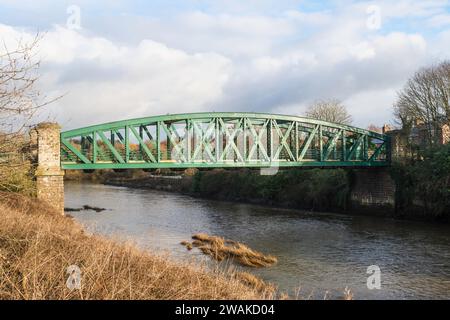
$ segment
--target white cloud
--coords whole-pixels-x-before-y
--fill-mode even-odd
[[[376,53],[374,47],[370,45],[366,40],[355,45],[350,47],[350,54],[359,60],[363,60],[368,59],[375,57]]]
[[[163,44],[149,40],[145,40],[135,47],[117,45],[106,39],[86,36],[70,30],[59,27],[46,34],[40,45],[40,53],[42,57],[43,77],[40,82],[44,91],[53,95],[66,94],[51,109],[51,117],[56,117],[66,128],[126,118],[196,110],[208,110],[215,101],[221,98],[223,88],[228,80],[232,65],[228,59],[214,53],[207,53],[190,55],[182,51],[169,48]],[[7,37],[12,44],[16,38],[31,38],[31,34],[25,33],[0,25],[3,37]]]
[[[139,42],[144,38],[164,43],[171,47],[179,48],[188,52],[207,52],[211,51],[232,57],[246,58],[270,52],[273,48],[276,41],[293,35],[299,30],[293,20],[285,17],[275,17],[255,15],[208,14],[198,11],[189,11],[165,18],[153,18],[131,15],[123,15],[119,17],[101,19],[96,21],[104,34],[114,34],[117,41],[130,41]],[[128,27],[123,28],[124,24]]]
[[[402,0],[397,2],[385,1],[377,2],[382,8],[382,30],[376,31],[367,29],[367,6],[374,2],[348,2],[346,6],[306,13],[296,8],[280,11],[276,14],[250,13],[207,13],[203,11],[186,11],[167,17],[135,16],[128,14],[91,20],[83,14],[83,32],[75,32],[56,25],[48,31],[41,46],[44,90],[54,95],[68,93],[52,107],[52,115],[67,128],[126,118],[171,113],[205,111],[253,111],[301,114],[306,105],[317,99],[336,98],[343,100],[353,114],[356,125],[365,127],[370,123],[381,124],[390,120],[395,93],[417,69],[431,62],[449,58],[450,32],[443,31],[433,36],[425,33],[383,28],[392,21],[400,19],[425,19],[428,25],[445,26],[446,20],[443,11],[444,1],[425,1]],[[31,37],[33,32],[0,24],[0,36],[14,39],[22,36]]]
[[[395,1],[387,0],[377,1],[376,4],[383,8],[383,15],[388,18],[402,18],[409,17],[420,18],[424,18],[430,17],[443,12],[449,4],[447,0],[399,0]]]
[[[434,16],[429,19],[429,25],[433,27],[442,27],[449,26],[450,24],[450,14],[439,14]]]
[[[351,41],[342,40],[329,47],[327,53],[322,43],[316,43],[310,42],[283,55],[264,56],[253,60],[252,68],[248,68],[231,78],[225,89],[225,100],[221,102],[223,106],[232,105],[239,109],[263,110],[268,111],[273,110],[280,113],[301,113],[305,105],[317,99],[324,98],[338,98],[349,102],[352,97],[362,92],[374,90],[398,90],[404,82],[416,69],[427,61],[427,48],[425,40],[420,36],[401,33],[392,33],[387,35],[371,37],[353,46]],[[378,109],[365,108],[368,117],[355,117],[357,124],[365,126],[371,114],[376,114]],[[393,100],[385,107],[390,108]]]
[[[352,114],[353,118],[356,123],[372,124],[380,126],[387,123],[392,123],[392,117],[393,113],[392,108],[392,102],[395,100],[397,91],[395,88],[388,88],[384,89],[362,91],[350,96],[345,100],[343,102],[347,107],[350,114]]]

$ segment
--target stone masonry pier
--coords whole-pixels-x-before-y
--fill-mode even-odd
[[[352,183],[350,195],[350,204],[353,210],[372,211],[391,213],[394,212],[395,206],[395,183],[391,177],[388,168],[374,168],[370,169],[352,169]]]
[[[45,201],[55,208],[59,213],[64,214],[64,182],[63,180],[64,172],[61,168],[60,161],[60,126],[55,123],[41,123],[35,127],[32,133],[32,139],[37,145],[37,166],[35,174],[37,185],[37,198]]]

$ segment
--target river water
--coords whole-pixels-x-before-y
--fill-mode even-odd
[[[342,215],[329,213],[316,213],[200,199],[178,194],[149,190],[134,189],[96,184],[67,182],[65,186],[66,198],[66,207],[80,207],[86,204],[108,209],[98,213],[91,211],[69,212],[91,232],[131,239],[144,248],[160,252],[168,252],[174,260],[189,260],[202,255],[195,249],[189,252],[178,243],[183,240],[189,240],[192,234],[201,232],[220,236],[242,242],[259,251],[277,256],[279,262],[271,268],[245,270],[254,273],[294,296],[300,291],[300,296],[322,299],[327,291],[330,298],[340,298],[345,287],[351,288],[355,299],[450,299],[450,226],[415,222],[398,221],[376,217]],[[380,267],[381,288],[369,290],[367,286],[367,268],[373,265]]]

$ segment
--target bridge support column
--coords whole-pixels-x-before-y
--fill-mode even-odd
[[[350,203],[353,210],[370,211],[378,212],[383,211],[390,213],[394,213],[395,209],[395,183],[391,177],[387,168],[369,168],[365,169],[356,169],[352,170],[352,185],[350,195]]]
[[[63,180],[64,172],[61,168],[60,163],[60,126],[55,123],[42,123],[35,126],[35,131],[37,134],[37,168],[35,174],[37,182],[37,198],[45,201],[55,208],[59,214],[64,214],[64,182]]]

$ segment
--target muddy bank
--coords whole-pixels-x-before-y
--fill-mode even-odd
[[[110,185],[127,187],[131,188],[146,189],[150,189],[173,192],[178,192],[193,195],[190,191],[192,183],[192,177],[187,176],[183,175],[177,176],[164,176],[148,175],[148,176],[139,178],[117,177],[106,179],[102,182],[105,184]]]

